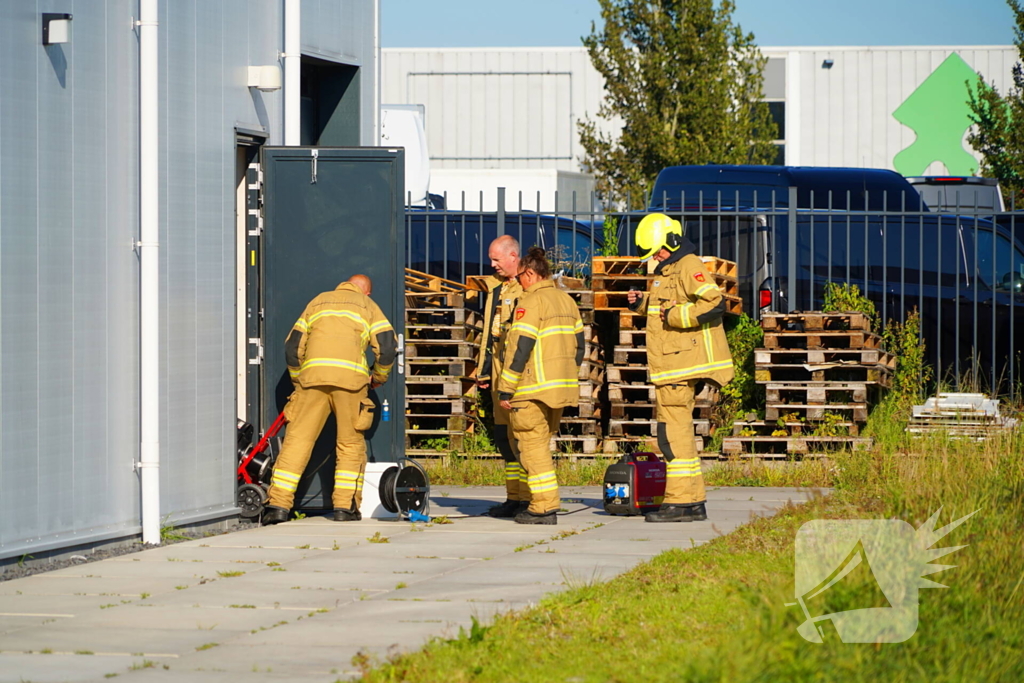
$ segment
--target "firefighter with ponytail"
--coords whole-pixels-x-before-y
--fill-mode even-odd
[[[647,314],[646,334],[650,380],[656,387],[657,443],[668,463],[665,498],[659,510],[646,515],[647,522],[687,522],[707,520],[705,486],[695,445],[692,417],[696,395],[706,381],[722,387],[734,377],[734,367],[723,326],[724,302],[721,292],[706,270],[693,245],[684,235],[679,222],[663,214],[655,213],[646,216],[638,226],[635,237],[638,253],[644,261],[653,259],[658,262],[649,293],[629,292],[630,309]]]
[[[515,522],[523,524],[556,524],[560,500],[549,441],[557,432],[563,409],[578,404],[579,394],[578,375],[584,352],[583,325],[575,301],[556,287],[551,278],[551,270],[543,249],[534,246],[521,258],[517,278],[525,291],[515,309],[505,348],[502,369],[497,388],[501,406],[510,412],[510,423],[518,448],[519,462],[526,471],[531,498],[529,507],[515,516]]]

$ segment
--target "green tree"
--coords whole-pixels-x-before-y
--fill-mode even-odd
[[[659,170],[669,165],[717,163],[769,164],[777,155],[772,141],[778,137],[777,128],[762,97],[763,70],[766,60],[754,43],[754,36],[733,23],[734,1],[722,0],[716,8],[714,0],[600,0],[604,25],[599,32],[592,23],[591,34],[582,38],[592,62],[605,81],[605,98],[596,116],[622,126],[618,135],[603,133],[591,119],[579,123],[584,165],[596,176],[598,189],[607,199],[621,204],[628,192],[636,206],[649,191]]]
[[[1013,198],[1017,209],[1024,208],[1024,126],[1019,122],[1024,122],[1024,19],[1024,7],[1019,0],[1006,0],[1015,18],[1014,40],[1020,61],[1013,66],[1012,73],[1013,82],[1005,96],[1000,94],[993,84],[986,83],[983,76],[978,77],[976,91],[969,89],[969,105],[972,111],[971,120],[974,126],[968,137],[968,142],[982,155],[981,174],[999,179],[1008,204]]]

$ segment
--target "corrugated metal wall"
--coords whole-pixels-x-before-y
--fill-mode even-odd
[[[591,64],[584,48],[461,49],[388,49],[383,51],[382,102],[426,105],[426,127],[433,168],[551,168],[580,171],[577,121],[595,117],[604,95],[602,79]],[[954,51],[1003,91],[1007,87],[1017,51],[1012,47],[988,46],[981,47],[807,48],[762,48],[769,62],[765,75],[765,99],[785,102],[786,164],[893,168],[893,157],[915,140],[915,133],[892,117],[893,111]],[[601,129],[611,134],[622,124],[597,121]],[[825,58],[833,59],[833,69],[820,68]]]
[[[136,0],[27,0],[0,3],[0,558],[132,534],[139,529],[139,489],[133,464],[138,455],[138,260],[131,246],[138,231],[138,42],[129,22],[139,14]],[[247,66],[278,63],[283,33],[283,0],[166,0],[160,4],[161,191],[161,509],[173,522],[215,517],[233,508],[235,452],[235,127],[268,132],[269,142],[281,144],[282,92],[264,93],[246,88]],[[373,0],[306,0],[319,11],[317,43],[372,63]],[[41,46],[41,12],[70,12],[74,16],[69,44]],[[373,140],[372,116],[362,123],[363,140]],[[374,73],[363,75],[373,93]]]

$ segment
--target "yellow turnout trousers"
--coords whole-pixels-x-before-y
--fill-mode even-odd
[[[491,394],[494,414],[494,430],[496,445],[505,462],[506,495],[508,500],[515,501],[530,501],[530,496],[526,471],[519,462],[519,451],[517,441],[510,431],[510,413],[500,406],[500,399],[496,390],[492,390]]]
[[[312,449],[330,413],[335,415],[337,425],[336,458],[333,503],[335,509],[357,510],[361,500],[361,494],[366,461],[366,450],[363,432],[355,430],[355,421],[359,414],[361,400],[367,396],[367,386],[355,391],[329,386],[297,387],[290,397],[284,412],[288,423],[282,450],[276,462],[269,492],[269,505],[291,510],[297,485],[309,461]]]
[[[685,380],[675,384],[656,386],[656,404],[658,427],[657,442],[667,461],[665,504],[692,504],[705,502],[706,496],[700,461],[695,448],[692,415],[695,401],[694,388],[697,380]]]
[[[558,488],[549,441],[557,432],[563,409],[553,409],[538,401],[514,402],[510,417],[513,434],[518,444],[519,463],[525,470],[529,490],[530,502],[529,511],[537,515],[559,510],[560,505]]]

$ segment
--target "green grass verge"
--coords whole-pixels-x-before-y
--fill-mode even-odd
[[[1024,439],[1016,435],[979,445],[951,442],[940,436],[917,444],[912,453],[901,449],[897,435],[874,451],[838,456],[831,464],[835,494],[781,510],[775,517],[750,522],[733,533],[690,551],[671,550],[606,583],[567,576],[568,591],[546,598],[538,607],[498,618],[492,626],[475,625],[455,639],[431,641],[422,651],[381,663],[359,656],[355,661],[368,681],[545,681],[969,681],[1024,681],[1024,552]],[[944,562],[958,567],[929,577],[950,588],[921,590],[919,630],[909,641],[895,644],[808,643],[795,630],[804,617],[798,608],[784,605],[794,600],[794,538],[801,524],[812,519],[899,518],[918,526],[941,506],[941,525],[975,510],[981,511],[940,542],[940,546],[968,545]],[[853,608],[875,586],[855,581],[829,593],[829,612]]]
[[[832,487],[835,482],[836,467],[834,461],[812,459],[796,462],[766,462],[738,458],[733,460],[704,462],[703,468],[707,486],[803,486]],[[451,455],[422,461],[433,485],[470,486],[504,486],[504,462],[499,458],[468,455]],[[620,456],[610,456],[573,460],[566,458],[556,458],[555,463],[559,486],[587,486],[602,485],[605,471]]]

